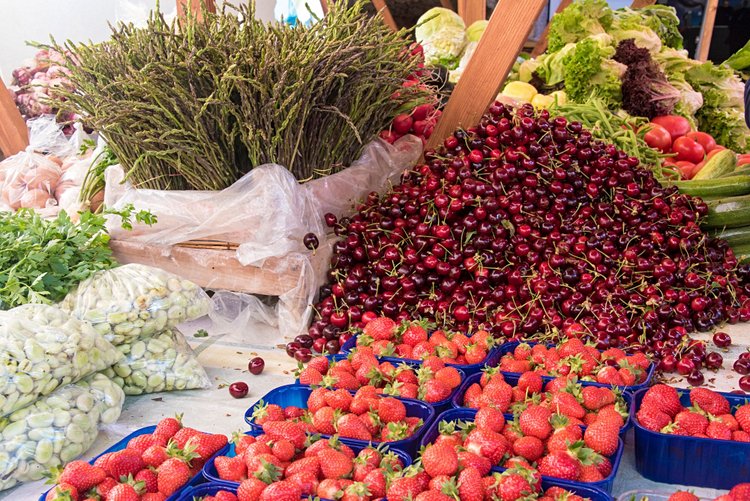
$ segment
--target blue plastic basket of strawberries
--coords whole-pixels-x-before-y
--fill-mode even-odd
[[[58,483],[40,497],[40,501],[55,498],[56,493],[63,495],[64,490],[76,494],[64,499],[82,499],[86,496],[107,499],[131,499],[176,501],[185,488],[205,482],[201,472],[204,465],[228,444],[227,436],[219,434],[210,434],[183,426],[179,418],[164,418],[156,425],[140,429],[127,436],[89,462],[78,460],[67,464],[56,479]]]

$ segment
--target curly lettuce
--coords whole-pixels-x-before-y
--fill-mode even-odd
[[[731,56],[725,61],[725,64],[737,71],[741,72],[750,70],[750,39],[741,49]]]
[[[617,9],[614,14],[615,18],[613,24],[613,30],[632,30],[645,32],[645,37],[650,38],[649,31],[658,37],[661,45],[674,49],[683,49],[683,38],[679,30],[679,20],[673,7],[662,5],[653,5],[635,10],[628,8]],[[639,43],[636,38],[637,44],[643,48],[650,48]]]
[[[611,59],[615,52],[615,48],[611,46],[611,37],[605,34],[587,38],[581,41],[564,57],[563,62],[565,74],[565,90],[569,99],[575,102],[582,103],[586,102],[593,97],[599,97],[610,109],[618,109],[622,103],[621,79],[625,72],[626,66]]]
[[[555,52],[561,49],[568,43],[576,43],[591,35],[606,33],[612,25],[614,18],[613,12],[605,0],[577,0],[561,12],[555,15],[551,20],[548,35],[548,52]]]
[[[443,66],[449,69],[454,69],[458,66],[460,58],[466,44],[466,29],[463,19],[452,10],[440,7],[435,7],[424,13],[419,19],[415,28],[416,41],[422,45],[426,64],[431,65]]]
[[[738,153],[746,153],[750,152],[750,129],[746,126],[744,111],[738,108],[724,108],[708,106],[702,106],[696,114],[696,119],[700,130],[709,134],[720,144]]]

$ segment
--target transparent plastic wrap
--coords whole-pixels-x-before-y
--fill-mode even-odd
[[[182,333],[176,329],[168,329],[156,335],[137,339],[128,344],[118,345],[118,349],[123,355],[123,359],[103,372],[117,384],[122,387],[126,395],[137,395],[158,392],[208,388],[211,384],[207,374],[194,355]]]
[[[112,365],[121,358],[121,354],[86,322],[81,322],[55,306],[31,304],[0,312],[0,416],[5,416],[32,403],[42,396],[50,394],[60,386],[75,382]]]
[[[325,228],[324,213],[340,214],[349,211],[355,200],[363,198],[369,191],[383,189],[404,170],[413,166],[423,151],[421,141],[413,136],[406,136],[392,145],[379,140],[367,145],[361,158],[350,167],[336,174],[302,184],[298,183],[287,169],[278,165],[257,166],[227,189],[217,192],[195,191],[169,191],[137,189],[124,180],[123,170],[118,166],[107,168],[106,175],[105,205],[118,210],[130,203],[137,209],[150,210],[159,220],[154,226],[136,224],[131,232],[123,230],[115,219],[111,220],[108,228],[113,239],[134,241],[156,245],[172,245],[190,240],[205,239],[221,240],[238,244],[237,257],[242,265],[260,265],[268,257],[282,257],[291,252],[306,252],[301,237],[310,232],[322,236]]]
[[[71,145],[53,116],[44,116],[29,122],[29,134],[30,144],[25,150],[3,160],[0,164],[0,208],[7,210],[16,210],[20,208],[33,208],[39,210],[57,206],[55,192],[63,172],[62,167],[64,158],[74,153]]]
[[[96,331],[115,345],[129,343],[138,338],[154,335],[168,328],[174,327],[182,322],[196,319],[208,314],[211,302],[206,293],[194,283],[160,269],[138,264],[129,264],[114,269],[98,272],[74,288],[62,302],[61,306],[77,318],[91,323]]]
[[[30,405],[11,414],[0,423],[0,490],[5,490],[21,483],[39,480],[52,468],[67,463],[83,454],[93,443],[97,437],[99,424],[112,424],[119,418],[125,396],[122,389],[103,374],[96,374],[85,380],[64,387]]]

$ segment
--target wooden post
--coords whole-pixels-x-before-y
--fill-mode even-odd
[[[632,5],[631,3],[631,8],[636,9],[650,6],[655,4],[657,0],[633,0]]]
[[[397,31],[398,27],[389,9],[384,0],[371,0],[376,9],[381,15],[386,25],[388,25],[392,30]]]
[[[699,38],[698,47],[696,51],[696,58],[698,61],[705,62],[708,58],[710,48],[718,5],[718,0],[708,0],[705,10]]]
[[[184,18],[189,10],[196,16],[198,20],[202,20],[202,16],[201,1],[209,12],[216,12],[215,1],[213,0],[176,0],[177,13],[180,18]]]
[[[322,10],[324,15],[327,15],[328,11],[328,4],[327,0],[320,0]]]
[[[476,21],[486,19],[486,4],[485,0],[458,0],[458,13],[462,18],[467,27]]]
[[[440,120],[430,138],[428,147],[434,148],[438,145],[459,126],[470,127],[478,122],[488,106],[494,101],[543,7],[547,0],[501,0],[493,12],[486,30],[480,40],[474,54],[451,96]]]
[[[531,57],[537,57],[543,53],[547,49],[548,39],[548,35],[550,27],[550,23],[548,23],[540,37],[531,53]],[[561,12],[571,4],[573,0],[563,0],[559,3],[555,13],[555,15]]]
[[[5,158],[13,155],[25,149],[29,145],[28,130],[26,124],[2,79],[0,77],[0,150]]]
[[[448,9],[453,10],[453,5],[451,1],[452,0],[441,0],[441,6]]]

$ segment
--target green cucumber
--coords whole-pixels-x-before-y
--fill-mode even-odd
[[[738,176],[724,177],[715,179],[699,180],[671,181],[664,182],[665,184],[676,186],[680,192],[689,195],[700,197],[726,197],[750,194],[750,175]]]
[[[726,229],[712,233],[714,237],[722,239],[728,242],[733,247],[741,245],[750,245],[750,226],[744,226],[742,227]]]
[[[750,225],[750,195],[726,198],[706,202],[709,210],[703,225],[708,228],[735,228]]]
[[[742,165],[735,170],[723,175],[724,176],[720,176],[720,178],[724,178],[738,176],[750,175],[750,165]]]
[[[693,177],[694,180],[714,179],[735,170],[736,164],[736,157],[733,151],[729,150],[722,150],[717,153],[705,163],[705,164]]]

